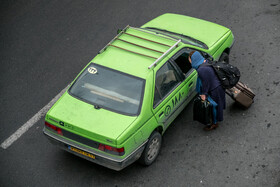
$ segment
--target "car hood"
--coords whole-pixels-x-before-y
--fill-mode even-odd
[[[167,13],[160,16],[150,21],[142,26],[141,28],[148,28],[146,27],[156,28],[169,31],[176,33],[185,35],[191,37],[204,43],[210,48],[224,35],[231,30],[223,26],[207,21],[187,16],[180,15]]]
[[[117,113],[100,108],[101,109],[95,109],[93,105],[87,103],[71,96],[67,91],[48,112],[46,118],[49,122],[53,123],[56,122],[58,126],[63,121],[63,128],[61,125],[61,128],[90,139],[97,141],[101,143],[109,143],[116,144],[116,140],[133,122],[138,116],[129,116]]]

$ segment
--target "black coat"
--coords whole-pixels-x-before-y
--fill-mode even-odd
[[[225,91],[223,87],[222,88],[221,83],[215,73],[213,68],[211,66],[205,65],[201,65],[197,70],[199,78],[201,79],[202,86],[201,89],[201,94],[205,95],[209,95],[218,105],[217,108],[217,113],[216,120],[219,121],[223,121],[223,109],[225,109],[226,108]]]

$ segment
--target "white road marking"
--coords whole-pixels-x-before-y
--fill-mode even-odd
[[[56,96],[45,106],[37,113],[30,119],[24,124],[14,133],[1,144],[1,146],[3,149],[7,149],[10,146],[26,132],[27,132],[29,128],[30,128],[44,116],[51,107],[61,96],[67,89],[69,86],[69,85],[65,88]]]

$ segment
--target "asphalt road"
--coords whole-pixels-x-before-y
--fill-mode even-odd
[[[136,163],[120,172],[116,172],[94,164],[52,146],[42,134],[44,119],[39,121],[7,149],[0,148],[0,186],[7,186],[280,186],[280,126],[279,122],[280,86],[280,0],[249,0],[245,1],[217,0],[210,1],[196,0],[181,1],[177,0],[132,1],[127,0],[105,1],[53,1],[0,1],[0,8],[0,126],[0,142],[4,141],[42,108],[74,79],[80,71],[116,34],[117,28],[123,28],[127,25],[140,26],[151,19],[166,12],[188,15],[217,23],[232,29],[235,37],[235,43],[230,56],[231,63],[240,68],[243,82],[247,83],[257,94],[255,102],[249,110],[241,110],[231,99],[227,97],[227,109],[225,113],[225,120],[218,129],[212,132],[204,132],[201,125],[192,121],[192,106],[187,106],[165,133],[161,152],[156,162],[149,167],[143,167]]]

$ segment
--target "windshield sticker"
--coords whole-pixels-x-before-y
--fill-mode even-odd
[[[97,69],[93,67],[89,67],[88,70],[88,72],[92,74],[96,74],[97,73]]]

